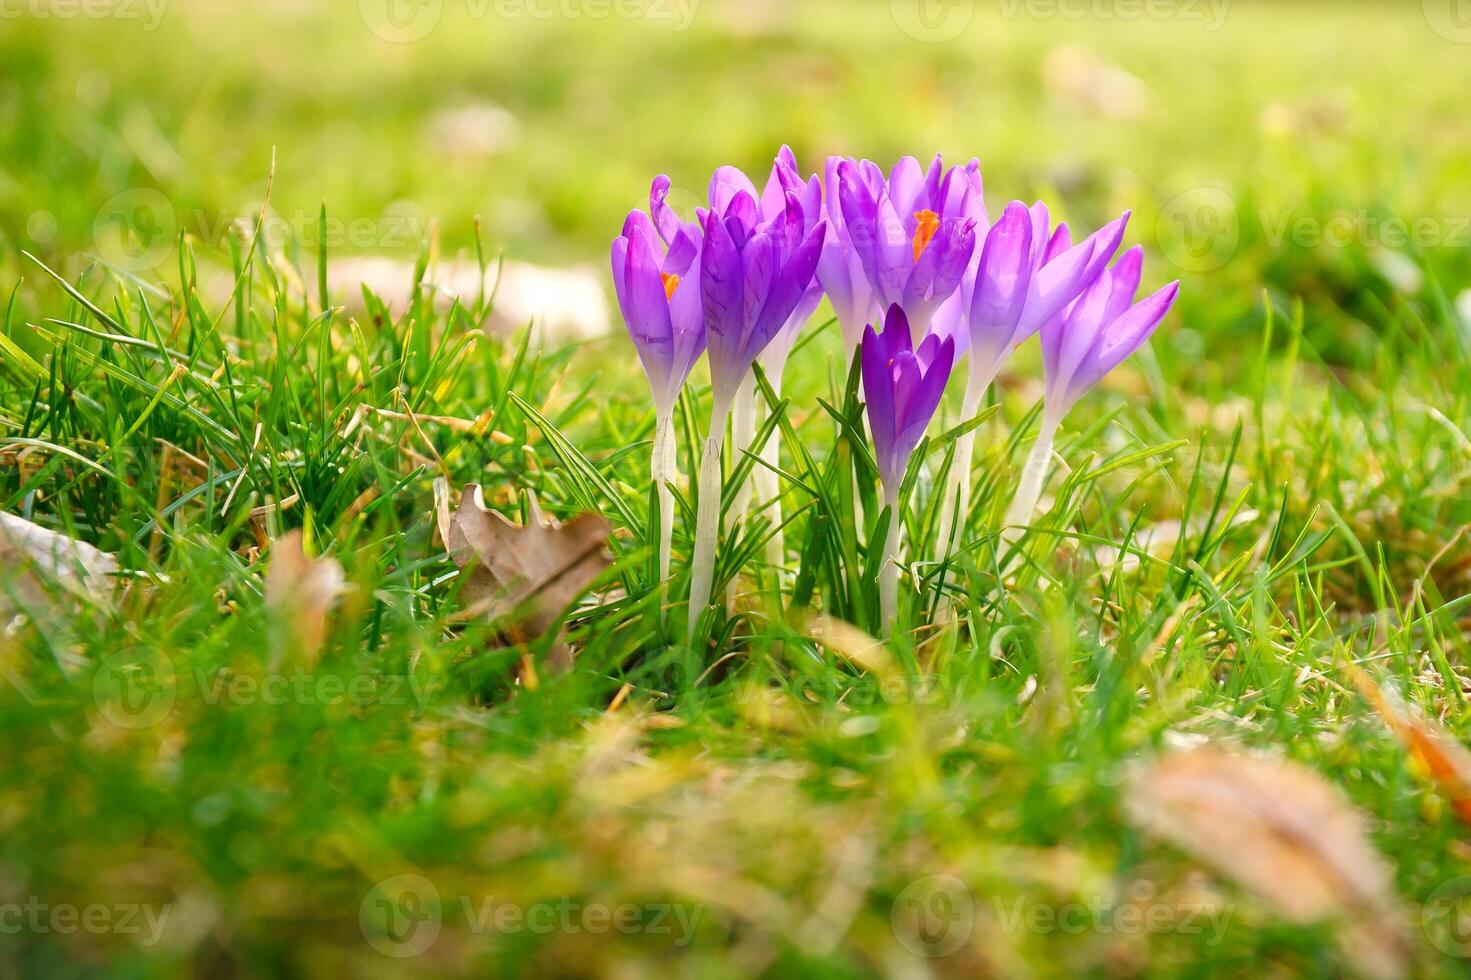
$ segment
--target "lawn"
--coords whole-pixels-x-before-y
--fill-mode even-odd
[[[89,546],[89,574],[0,536],[0,973],[20,975],[1177,976],[1460,976],[1471,960],[1471,794],[1414,735],[1471,739],[1471,130],[1463,83],[1471,39],[1448,3],[965,2],[435,3],[386,20],[384,3],[0,2],[0,511]],[[878,645],[872,541],[881,508],[852,475],[858,397],[831,312],[820,309],[769,406],[783,427],[784,570],[762,558],[774,507],[723,541],[716,592],[736,601],[685,637],[696,467],[711,405],[709,372],[698,367],[676,413],[681,485],[670,588],[658,587],[649,463],[655,408],[607,283],[607,246],[659,172],[688,209],[723,162],[763,177],[784,142],[810,172],[827,156],[981,158],[993,218],[1009,200],[1043,198],[1080,229],[1133,209],[1126,243],[1145,246],[1145,289],[1181,279],[1180,301],[1152,342],[1079,404],[1060,431],[1044,511],[1015,549],[998,532],[1036,431],[1043,362],[1034,342],[1010,361],[977,437],[974,504],[953,561],[930,560],[961,413],[955,383],[922,451],[906,532],[914,543],[894,638]],[[446,533],[477,506],[520,524],[602,515],[611,563],[575,610],[543,631],[485,610]],[[501,260],[597,276],[613,309],[611,330],[570,342],[496,315]],[[1164,768],[1206,745],[1256,761],[1245,804],[1218,799],[1220,773],[1198,779],[1181,816],[1159,802]],[[426,283],[451,263],[490,283],[452,298]],[[1212,805],[1259,819],[1211,822]]]

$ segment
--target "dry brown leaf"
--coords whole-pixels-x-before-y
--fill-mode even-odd
[[[1361,815],[1318,773],[1294,763],[1262,757],[1234,754],[1209,746],[1163,759],[1134,781],[1126,805],[1131,820],[1144,831],[1169,841],[1258,896],[1294,923],[1335,922],[1347,962],[1364,975],[1379,980],[1405,976],[1408,954],[1389,867],[1369,841]]]
[[[603,516],[588,512],[563,525],[544,516],[533,494],[529,496],[530,520],[526,526],[515,525],[486,506],[480,487],[471,483],[463,491],[459,508],[447,525],[446,543],[454,561],[468,575],[461,594],[470,604],[467,613],[496,620],[511,616],[527,638],[545,635],[611,563],[605,552],[611,527]],[[571,651],[559,639],[550,656],[552,667],[570,667]]]
[[[1386,692],[1362,669],[1349,665],[1348,672],[1363,695],[1378,712],[1412,756],[1430,775],[1451,803],[1456,814],[1464,823],[1471,824],[1471,752],[1459,740],[1422,717],[1417,712]]]
[[[807,633],[816,643],[848,660],[864,670],[883,678],[893,676],[897,669],[892,654],[884,643],[847,622],[825,615],[813,617],[807,626]]]
[[[319,657],[327,635],[327,619],[335,600],[346,590],[346,579],[341,565],[331,557],[309,558],[305,553],[303,536],[301,530],[292,530],[271,545],[265,576],[265,603],[283,632],[283,637],[306,662],[314,664]]]
[[[11,572],[0,592],[0,611],[10,614],[10,597],[17,597],[30,611],[47,608],[50,602],[48,584],[98,603],[106,603],[112,595],[117,565],[115,556],[9,513],[0,512],[0,562]]]

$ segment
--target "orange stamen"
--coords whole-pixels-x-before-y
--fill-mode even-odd
[[[914,258],[917,263],[925,250],[938,232],[940,225],[940,219],[938,214],[931,210],[921,210],[914,215],[918,223],[916,232],[913,240]]]
[[[672,300],[680,283],[680,276],[673,274],[661,273],[662,280],[666,294],[666,299]]]

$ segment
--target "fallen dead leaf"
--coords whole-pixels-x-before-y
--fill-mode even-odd
[[[48,597],[55,587],[100,604],[110,601],[117,567],[115,556],[15,515],[0,511],[0,560],[12,571],[4,589],[0,589],[0,612],[11,612],[6,591],[32,610],[45,608],[50,601]]]
[[[302,531],[292,530],[271,544],[265,576],[265,602],[273,617],[283,630],[283,639],[294,647],[294,652],[310,665],[319,659],[327,634],[327,619],[335,600],[346,590],[346,579],[341,565],[331,557],[311,558],[306,555]]]
[[[1361,815],[1319,774],[1298,764],[1263,757],[1235,754],[1209,746],[1165,758],[1135,779],[1125,805],[1132,821],[1145,832],[1169,841],[1264,900],[1292,923],[1335,923],[1347,963],[1372,980],[1390,980],[1406,975],[1409,957],[1389,867],[1369,841]]]
[[[498,620],[510,618],[526,639],[545,635],[611,563],[605,552],[612,526],[599,514],[583,514],[564,526],[544,516],[533,494],[529,496],[530,522],[525,526],[516,525],[486,506],[480,487],[471,483],[462,493],[459,509],[444,528],[445,542],[454,561],[468,575],[461,594],[470,603],[464,615]],[[571,665],[571,650],[559,639],[551,650],[549,664],[561,670]]]
[[[1419,765],[1425,769],[1450,801],[1455,812],[1464,823],[1471,824],[1471,752],[1459,740],[1422,717],[1416,710],[1382,688],[1364,670],[1349,664],[1347,670],[1362,694],[1381,716]]]
[[[892,654],[882,642],[847,622],[825,615],[813,617],[807,626],[807,633],[819,645],[843,657],[864,670],[882,678],[890,677],[897,671]]]

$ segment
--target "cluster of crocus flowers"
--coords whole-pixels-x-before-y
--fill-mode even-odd
[[[739,170],[721,167],[711,180],[708,205],[686,223],[667,206],[668,178],[655,180],[648,213],[632,212],[613,248],[613,271],[620,304],[654,392],[656,423],[652,473],[661,503],[660,569],[668,577],[675,463],[672,414],[679,392],[702,353],[708,351],[712,390],[711,422],[701,461],[689,608],[691,635],[710,602],[721,511],[723,445],[729,423],[738,449],[761,456],[753,481],[764,504],[775,499],[779,449],[774,440],[756,447],[753,365],[759,360],[778,393],[794,342],[825,295],[833,306],[851,360],[861,343],[861,379],[888,519],[880,575],[880,608],[887,629],[896,617],[902,519],[900,494],[911,459],[936,414],[958,359],[970,356],[962,417],[975,418],[986,392],[1012,353],[1034,334],[1040,334],[1047,384],[1042,426],[1006,520],[1008,537],[1031,522],[1043,489],[1057,427],[1083,394],[1145,342],[1174,303],[1178,282],[1137,303],[1143,252],[1135,247],[1118,258],[1128,214],[1075,245],[1067,224],[1054,225],[1044,204],[1009,203],[996,223],[989,221],[978,162],[946,169],[938,156],[928,168],[906,156],[887,175],[872,162],[835,157],[828,160],[823,177],[802,177],[792,151],[783,147],[762,190]],[[974,429],[960,437],[941,515],[940,558],[945,557],[968,512]],[[782,540],[774,533],[768,541],[769,561],[782,563]],[[740,519],[752,491],[742,486],[731,515]]]

